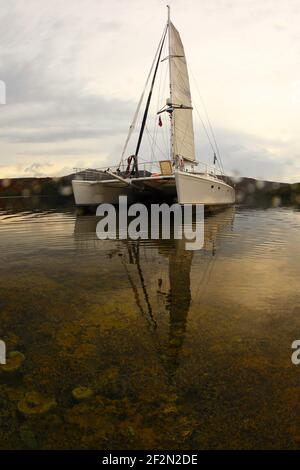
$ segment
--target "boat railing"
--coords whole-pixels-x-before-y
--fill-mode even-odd
[[[88,180],[96,180],[111,179],[111,174],[114,173],[121,176],[129,176],[127,170],[127,164],[123,164],[119,165],[113,165],[108,167],[96,168],[92,169],[82,168],[74,168],[75,174],[75,179]],[[149,176],[160,173],[160,167],[159,162],[152,161],[150,162],[139,162],[139,176]]]
[[[222,170],[212,165],[202,162],[197,162],[197,165],[194,165],[188,170],[194,173],[201,173],[212,176],[224,176],[224,174]]]
[[[92,181],[111,179],[112,173],[124,177],[129,177],[127,170],[127,164],[124,163],[120,165],[114,165],[107,167],[97,168],[93,169],[87,168],[74,168],[75,174],[75,179],[87,180]],[[201,174],[218,177],[224,176],[224,173],[216,167],[203,162],[198,162],[194,165],[192,164],[186,165],[181,170],[197,174]],[[147,162],[139,162],[139,177],[152,176],[159,176],[161,173],[159,161],[151,161]],[[130,175],[134,177],[136,175]]]

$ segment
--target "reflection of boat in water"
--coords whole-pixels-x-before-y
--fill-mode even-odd
[[[166,366],[168,373],[172,376],[176,371],[179,365],[180,353],[184,342],[188,316],[191,300],[191,281],[190,276],[193,257],[193,251],[189,251],[185,250],[183,240],[175,240],[174,250],[170,250],[167,255],[169,262],[169,270],[168,274],[169,280],[169,291],[168,291],[166,307],[169,313],[169,339],[166,357]]]
[[[212,262],[217,252],[219,235],[231,229],[234,217],[234,208],[229,208],[221,213],[215,214],[205,218],[205,231],[203,251],[205,255],[200,260],[203,265],[202,277],[195,279],[191,275],[193,260],[196,252],[185,250],[185,240],[116,240],[98,240],[96,236],[96,226],[99,218],[92,216],[77,216],[75,226],[75,241],[78,249],[93,249],[98,248],[109,253],[111,258],[119,259],[120,267],[128,281],[128,285],[133,294],[134,302],[138,310],[147,322],[154,339],[159,356],[169,378],[175,374],[180,362],[180,358],[186,334],[188,316],[193,295],[199,295],[199,286],[204,289]]]

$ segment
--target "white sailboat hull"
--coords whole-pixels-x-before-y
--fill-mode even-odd
[[[104,185],[99,181],[72,180],[73,191],[75,202],[77,206],[95,206],[104,203],[118,204],[119,200],[119,196],[127,196],[130,202],[133,198],[133,191],[131,187],[118,185],[114,186],[110,186]]]
[[[140,190],[145,189],[149,195],[159,195],[159,199],[161,203],[171,196],[181,204],[202,204],[210,206],[225,205],[229,205],[235,203],[235,192],[233,188],[220,179],[210,175],[185,172],[177,170],[175,176],[165,177],[148,177],[134,178],[131,180],[133,185],[124,185],[119,181],[102,182],[98,181],[73,180],[72,183],[75,201],[77,206],[92,206],[104,203],[118,204],[120,196],[127,196],[129,204],[142,198]]]
[[[178,203],[183,204],[202,204],[211,206],[224,205],[229,205],[235,203],[235,192],[234,188],[227,184],[222,180],[209,175],[184,172],[176,170],[175,173],[175,177]]]

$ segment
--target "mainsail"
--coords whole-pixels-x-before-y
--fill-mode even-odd
[[[169,56],[170,78],[170,84],[171,102],[173,110],[172,115],[172,159],[176,159],[177,155],[181,156],[186,160],[195,161],[194,131],[193,130],[192,110],[191,97],[188,73],[184,50],[180,36],[173,23],[169,22]]]

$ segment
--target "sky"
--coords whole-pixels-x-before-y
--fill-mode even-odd
[[[32,176],[58,176],[72,173],[74,168],[108,166],[118,162],[127,133],[167,17],[166,1],[158,0],[14,0],[2,0],[0,14],[0,80],[6,85],[6,104],[0,104],[0,178]],[[193,104],[205,119],[200,94],[204,100],[214,131],[226,173],[277,181],[300,182],[300,4],[299,0],[179,0],[170,0],[172,20],[181,34],[191,74],[191,84]],[[197,158],[201,161],[211,161],[211,150],[197,113],[194,113]]]

